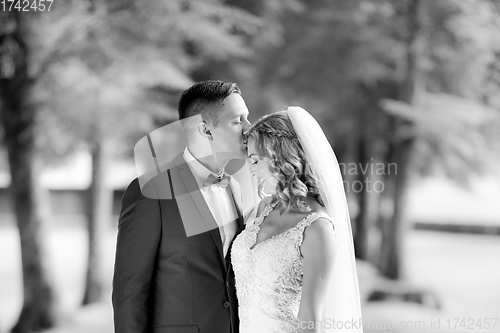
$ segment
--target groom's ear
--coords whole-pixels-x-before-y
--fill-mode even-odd
[[[207,123],[204,121],[203,121],[198,124],[198,130],[201,135],[205,137],[212,137],[212,134]]]

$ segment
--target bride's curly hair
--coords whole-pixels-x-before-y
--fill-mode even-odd
[[[270,159],[270,170],[278,181],[276,191],[276,195],[273,201],[279,201],[280,205],[280,214],[290,208],[302,212],[311,212],[311,207],[307,204],[306,199],[308,194],[318,197],[320,203],[319,192],[316,179],[313,176],[302,147],[290,119],[284,110],[260,118],[249,130],[247,136],[256,139],[256,149],[260,156]]]

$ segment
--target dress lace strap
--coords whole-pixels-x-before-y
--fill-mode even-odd
[[[302,244],[304,235],[304,232],[305,228],[312,224],[315,221],[320,218],[324,218],[331,222],[335,233],[335,225],[332,218],[330,216],[323,213],[311,213],[305,218],[300,222],[297,224],[296,228],[298,231],[297,240],[298,240],[295,246],[297,251],[302,258],[302,253],[300,248]]]
[[[261,213],[256,219],[253,224],[253,225],[258,226],[261,224],[267,215],[269,215],[272,210],[273,210],[277,203],[275,202],[265,206],[265,207]]]
[[[310,225],[315,221],[320,218],[322,218],[326,219],[331,222],[335,230],[335,225],[332,219],[329,215],[322,213],[311,213],[305,218],[297,225],[297,229],[299,229],[300,233],[303,233],[306,227]]]

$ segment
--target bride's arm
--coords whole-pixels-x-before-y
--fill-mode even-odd
[[[334,228],[331,222],[323,218],[319,218],[304,230],[304,235],[303,242],[300,248],[303,256],[303,281],[302,294],[298,317],[298,333],[303,333],[320,332],[321,325],[325,325],[325,322],[317,323],[326,319],[321,317],[325,302],[326,290],[330,279],[332,275],[336,252],[336,240]],[[329,320],[335,319],[331,317]]]

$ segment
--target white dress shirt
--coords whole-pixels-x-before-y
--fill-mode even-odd
[[[218,175],[212,172],[199,162],[191,153],[187,147],[186,148],[182,156],[188,165],[196,180],[203,196],[219,228],[220,235],[222,240],[224,257],[226,256],[229,246],[237,231],[237,223],[234,221],[238,218],[238,214],[233,202],[230,186],[223,188],[217,185],[213,185],[208,187],[202,186],[210,173],[217,177]],[[222,170],[220,174],[221,175],[225,172]]]

